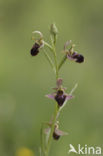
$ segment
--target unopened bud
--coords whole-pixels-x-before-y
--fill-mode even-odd
[[[56,35],[58,34],[58,30],[55,24],[51,24],[50,30],[51,34]]]

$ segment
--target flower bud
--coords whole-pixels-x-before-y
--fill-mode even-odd
[[[58,34],[58,30],[55,24],[51,24],[50,30],[51,34],[56,35]]]

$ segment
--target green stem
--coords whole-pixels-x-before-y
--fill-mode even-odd
[[[40,138],[41,142],[41,154],[43,154],[43,156],[44,156],[45,151],[44,142],[44,124],[42,122],[41,129],[41,134],[40,132],[41,140]]]
[[[56,38],[54,38],[54,41],[51,35],[51,41],[53,49],[52,47],[52,49],[54,57],[55,64],[56,72],[56,81],[58,78],[58,68],[57,57],[55,45],[56,41]]]
[[[48,156],[51,143],[54,130],[55,126],[55,123],[59,112],[59,108],[57,103],[56,102],[56,107],[53,120],[52,123],[50,134],[48,140],[46,149],[45,154],[45,156]]]
[[[56,81],[58,78],[58,68],[57,57],[55,47],[54,49],[54,57],[56,70]]]
[[[52,51],[54,58],[55,65],[53,63],[51,59],[47,53],[46,52],[44,53],[50,64],[53,68],[53,70],[55,66],[56,79],[57,81],[58,77],[58,68],[57,57],[55,45],[56,43],[56,35],[53,41],[52,36],[51,38],[52,46],[50,45],[46,42],[43,43]],[[52,140],[53,133],[54,131],[55,125],[59,111],[59,108],[57,102],[56,105],[54,116],[52,123],[52,124],[49,136],[47,142],[46,147],[44,150],[44,145],[40,144],[42,145],[42,149],[45,155],[46,156],[48,156],[50,147]],[[41,139],[43,140],[43,136]],[[43,142],[42,142],[43,144],[45,143]]]
[[[52,52],[53,50],[53,49],[51,45],[44,41],[44,45],[48,47]]]
[[[46,46],[53,52],[55,64],[55,68],[56,72],[55,70],[56,75],[56,79],[58,79],[58,68],[57,59],[55,47],[56,39],[55,37],[55,43],[52,38],[51,36],[51,38],[52,46],[48,44],[48,43],[44,41],[44,45]],[[48,57],[48,56],[47,55],[47,57]],[[49,60],[50,60],[50,59],[49,58]]]
[[[56,45],[57,35],[54,35],[54,45]]]
[[[56,70],[54,64],[52,60],[46,51],[44,49],[44,54],[46,58],[50,64],[54,72],[56,73]]]
[[[59,108],[57,102],[56,105],[54,116],[52,123],[52,124],[49,136],[47,143],[47,146],[45,152],[45,156],[48,156],[50,147],[52,141],[53,131],[54,133],[55,124],[57,117],[57,116],[59,112]],[[57,57],[55,45],[56,43],[56,39],[55,37],[53,41],[52,37],[51,35],[51,38],[52,48],[49,48],[52,50],[54,57],[55,64],[56,74],[56,81],[58,78],[58,68]]]
[[[58,67],[58,70],[60,70],[60,69],[65,62],[67,58],[66,54],[61,61]]]

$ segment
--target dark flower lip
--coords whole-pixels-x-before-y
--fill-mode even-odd
[[[75,52],[74,51],[73,58],[76,59],[76,62],[80,63],[84,62],[84,56]]]
[[[53,133],[53,137],[56,141],[57,140],[60,138],[60,135],[59,135],[54,132]]]
[[[31,50],[31,54],[32,56],[36,56],[39,52],[40,45],[39,44],[35,42],[35,43],[32,48]]]
[[[65,95],[63,90],[58,90],[56,96],[55,95],[55,99],[60,107],[61,106],[62,106],[66,99],[66,95]]]
[[[67,58],[71,60],[73,60],[78,63],[80,63],[84,62],[84,56],[80,54],[76,53],[78,52],[74,52],[71,54],[72,53],[67,53]]]
[[[39,53],[40,49],[44,47],[44,41],[42,40],[36,40],[36,41],[31,49],[31,51],[30,51],[32,56],[35,56]]]

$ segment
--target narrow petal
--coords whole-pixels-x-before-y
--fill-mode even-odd
[[[45,130],[44,128],[44,133],[47,134],[50,132],[50,128],[46,128]]]
[[[35,34],[39,34],[41,39],[42,37],[43,39],[43,34],[39,31],[34,31],[31,33]]]
[[[66,96],[66,100],[70,100],[71,99],[75,97],[71,95],[69,95],[67,94]]]
[[[60,136],[68,135],[68,133],[66,132],[64,132],[56,128],[55,131],[56,134]]]
[[[76,60],[73,58],[71,58],[73,57],[67,54],[67,58],[70,60]]]
[[[64,51],[65,51],[67,47],[71,44],[71,40],[67,41],[64,45]]]
[[[49,94],[45,96],[49,98],[51,99],[55,99],[55,94]]]

